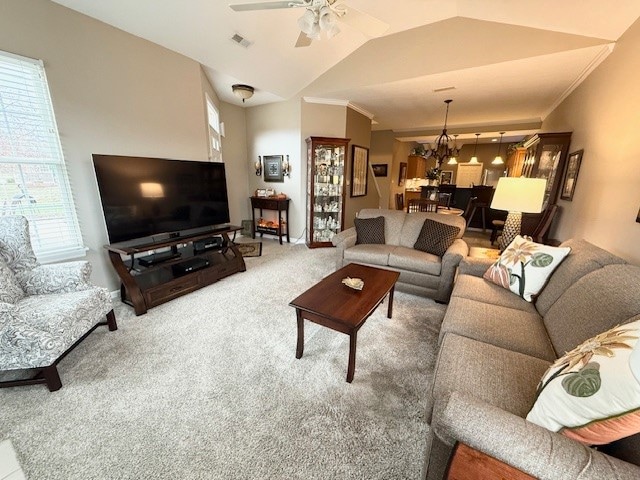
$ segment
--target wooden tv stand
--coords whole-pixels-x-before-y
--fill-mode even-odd
[[[136,315],[143,315],[148,309],[211,284],[227,276],[247,270],[242,255],[228,235],[241,230],[239,226],[227,226],[223,228],[214,229],[195,235],[173,237],[161,241],[132,246],[124,242],[104,246],[108,251],[111,262],[121,280],[121,301],[134,307]],[[203,251],[195,251],[193,242],[220,235],[223,240],[222,248]],[[174,266],[193,260],[195,258],[208,261],[208,265],[196,270],[181,274],[174,271]],[[162,258],[163,254],[159,254],[158,262],[141,266],[139,255],[168,247],[172,248],[168,252],[167,259]],[[149,259],[146,254],[142,259]]]

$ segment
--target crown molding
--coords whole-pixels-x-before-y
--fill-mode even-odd
[[[304,96],[303,99],[306,103],[322,104],[327,105],[340,106],[344,106],[350,108],[355,111],[367,117],[372,121],[375,115],[359,106],[354,104],[349,101],[340,99],[331,99],[315,97],[310,97]]]

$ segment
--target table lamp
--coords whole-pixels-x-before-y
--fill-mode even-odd
[[[501,210],[506,210],[509,212],[504,224],[500,245],[501,251],[512,242],[515,237],[520,234],[521,229],[522,213],[537,213],[541,212],[543,203],[546,185],[546,180],[542,179],[521,177],[500,177],[498,182],[495,193],[492,200],[490,208]]]

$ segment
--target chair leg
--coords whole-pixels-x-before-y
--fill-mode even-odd
[[[42,373],[43,377],[48,388],[50,392],[56,391],[60,389],[62,385],[61,380],[58,373],[56,364],[51,366],[43,368]]]
[[[107,323],[109,331],[113,331],[117,330],[117,325],[114,310],[109,311],[106,316],[107,318]]]

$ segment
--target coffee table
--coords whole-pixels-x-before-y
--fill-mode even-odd
[[[350,339],[348,368],[346,381],[351,383],[354,378],[357,335],[358,331],[369,317],[388,294],[388,306],[387,317],[392,318],[394,288],[399,276],[398,272],[357,264],[351,263],[328,276],[293,300],[288,304],[296,308],[297,322],[297,339],[296,358],[300,359],[303,355],[304,339],[304,319],[348,335]],[[364,280],[364,287],[361,291],[355,290],[341,283],[345,277],[358,278]]]

